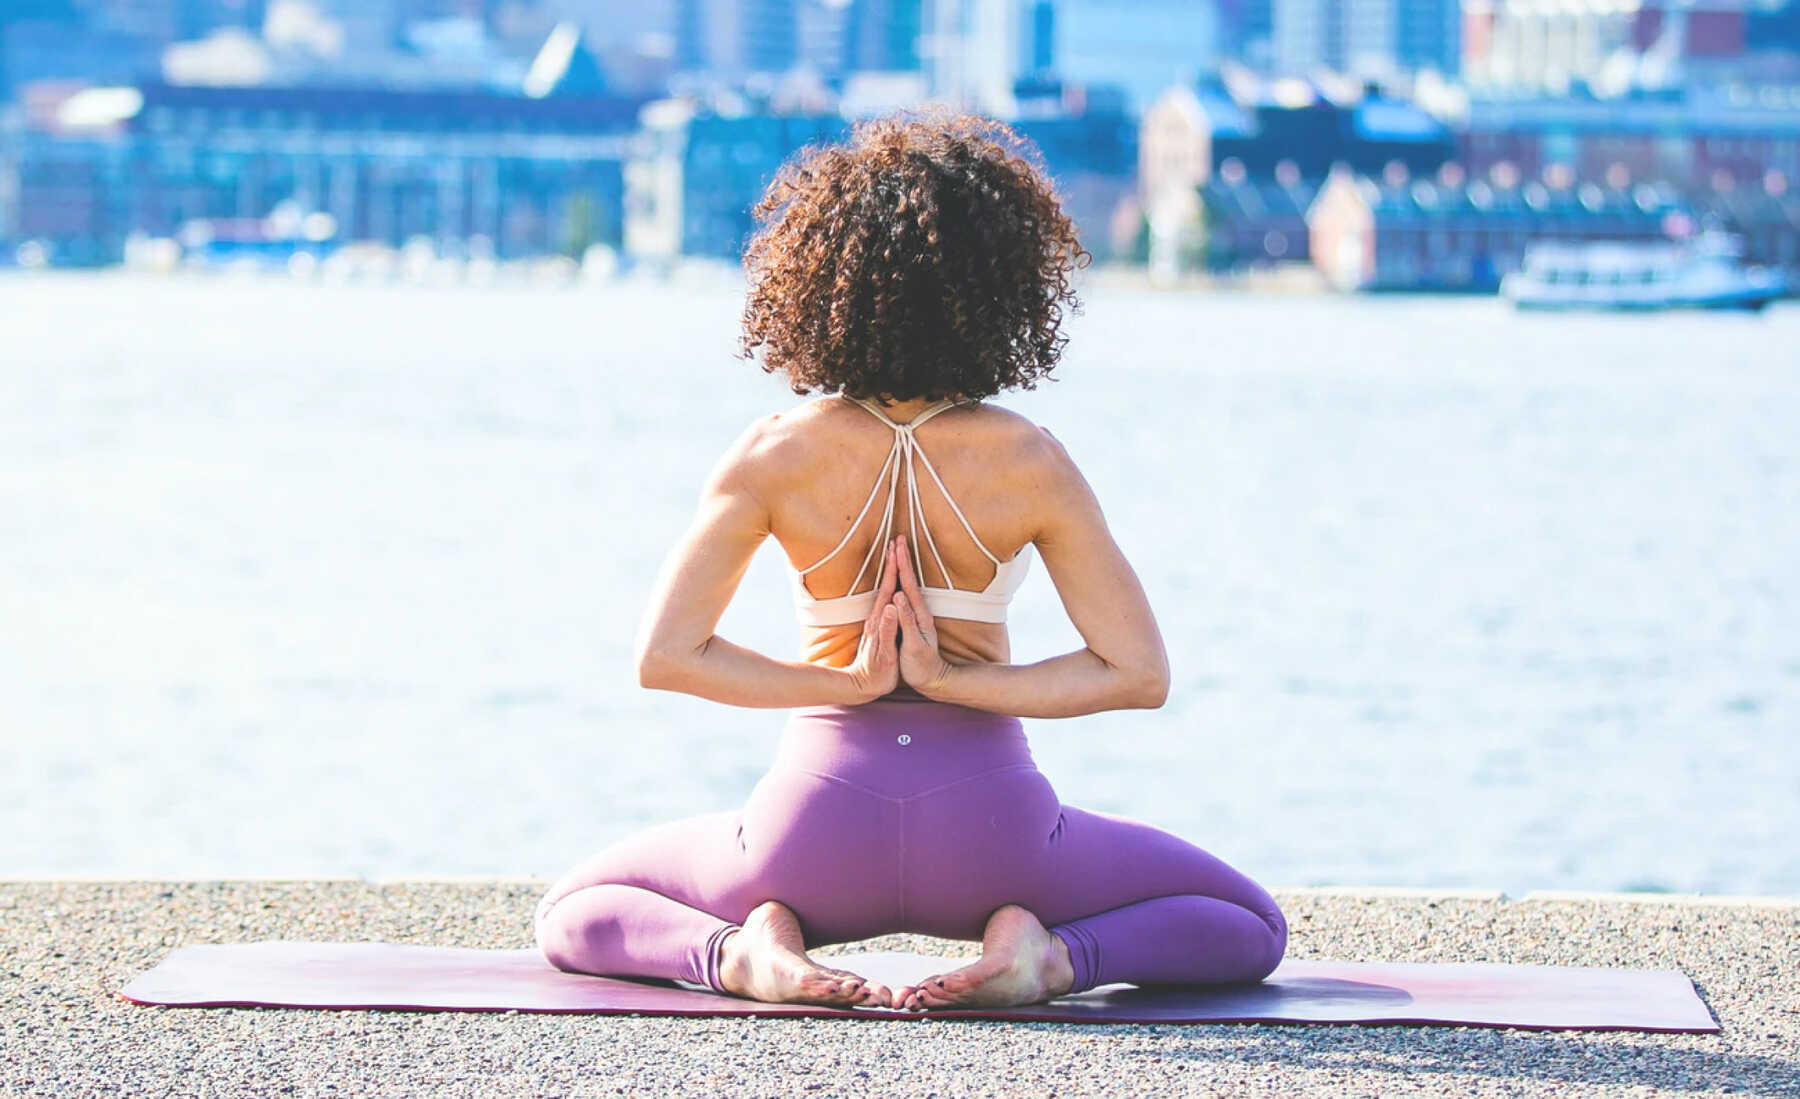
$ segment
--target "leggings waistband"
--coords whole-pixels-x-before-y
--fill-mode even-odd
[[[1020,719],[935,701],[916,696],[890,696],[857,706],[808,706],[791,712],[775,756],[773,768],[798,770],[833,777],[887,797],[906,797],[991,771],[1035,766]]]

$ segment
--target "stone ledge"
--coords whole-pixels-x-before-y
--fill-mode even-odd
[[[767,1020],[141,1008],[117,996],[124,983],[181,944],[277,939],[380,940],[491,948],[530,947],[530,908],[544,880],[481,878],[452,881],[106,879],[0,882],[0,1095],[189,1094],[795,1096],[861,1094],[903,1081],[907,1094],[974,1097],[1162,1095],[1333,1096],[1396,1095],[1679,1097],[1719,1093],[1800,1094],[1800,904],[1781,899],[1615,893],[1551,894],[1551,899],[1509,903],[1495,890],[1328,886],[1275,891],[1291,911],[1289,956],[1316,959],[1619,966],[1680,970],[1691,978],[1724,1030],[1708,1035],[1392,1026],[1073,1026],[1049,1024],[894,1025],[858,1020]],[[860,946],[966,956],[969,944],[892,935]]]

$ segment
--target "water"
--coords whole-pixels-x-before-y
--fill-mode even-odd
[[[649,584],[714,459],[751,418],[795,400],[778,381],[731,357],[738,299],[731,284],[567,290],[333,287],[99,276],[0,279],[0,875],[548,874],[650,822],[739,804],[772,752],[781,716],[637,689],[629,662],[632,638]],[[1068,802],[1153,820],[1272,884],[1365,883],[1800,893],[1800,308],[1762,316],[1523,317],[1490,300],[1211,297],[1092,287],[1057,383],[1007,402],[1052,427],[1084,468],[1159,614],[1175,675],[1165,709],[1028,723],[1038,759]],[[797,638],[773,547],[759,557],[719,632],[785,654]],[[1013,605],[1017,657],[1035,660],[1079,645],[1040,568]]]

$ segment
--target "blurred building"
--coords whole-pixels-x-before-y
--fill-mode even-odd
[[[639,261],[669,263],[683,256],[739,259],[754,227],[752,208],[785,159],[808,144],[843,139],[850,126],[839,114],[780,115],[763,112],[725,115],[683,100],[664,100],[644,109],[643,126],[625,170],[626,200],[623,242],[627,253]]]
[[[794,66],[799,56],[799,0],[677,0],[675,32],[678,63],[685,70],[702,70],[721,80],[735,80],[754,73],[780,73]]]
[[[1704,88],[1604,99],[1591,96],[1475,99],[1459,134],[1460,158],[1474,175],[1509,174],[1522,178],[1562,177],[1621,185],[1636,181],[1668,181],[1695,195],[1762,181],[1771,171],[1791,180],[1800,178],[1800,85],[1790,86]]]
[[[1318,67],[1368,77],[1387,77],[1429,69],[1442,73],[1455,73],[1460,65],[1462,12],[1459,0],[1273,0],[1271,34],[1273,68],[1287,74],[1304,74]]]
[[[850,9],[848,5],[830,0],[800,0],[796,13],[796,65],[826,78],[839,78],[850,69],[849,32]]]
[[[1011,123],[1014,129],[1037,148],[1063,208],[1074,222],[1085,248],[1099,261],[1114,259],[1131,245],[1114,232],[1115,218],[1135,199],[1139,130],[1123,89],[1108,87],[1086,87],[1053,79],[1026,79],[1014,86],[1019,115]]]
[[[641,101],[629,98],[365,89],[141,86],[82,90],[41,113],[16,135],[15,152],[0,169],[0,237],[42,242],[54,262],[113,263],[130,235],[177,236],[191,223],[255,221],[282,209],[327,215],[334,240],[398,244],[423,237],[451,255],[477,248],[502,257],[576,251],[618,237],[623,217],[622,167]]]
[[[1560,95],[1583,86],[1618,95],[1633,88],[1667,88],[1729,77],[1750,50],[1749,28],[1752,11],[1768,7],[1759,0],[1565,0],[1551,6],[1531,0],[1463,0],[1464,36],[1463,73],[1474,88]]]
[[[1742,243],[1742,259],[1747,264],[1781,268],[1789,274],[1791,286],[1800,284],[1800,195],[1791,190],[1790,177],[1776,173],[1769,176],[1758,185],[1738,186],[1710,195],[1701,207],[1700,216],[1705,224],[1722,229]]]
[[[1318,181],[1289,177],[1252,179],[1228,162],[1226,170],[1199,187],[1198,194],[1203,227],[1197,243],[1199,264],[1215,273],[1232,273],[1307,260],[1309,253],[1308,209],[1319,189]]]
[[[1269,178],[1285,163],[1301,178],[1320,180],[1340,162],[1365,173],[1381,172],[1390,161],[1398,161],[1413,174],[1433,172],[1456,151],[1452,133],[1445,123],[1408,101],[1388,97],[1371,85],[1346,92],[1299,80],[1206,80],[1171,88],[1142,116],[1140,178],[1146,194],[1194,187],[1211,180],[1225,160],[1236,160],[1252,178]]]
[[[895,72],[916,71],[921,68],[921,41],[925,31],[925,0],[849,0],[845,29],[847,66],[851,70],[869,72]]]
[[[1443,123],[1409,102],[1390,99],[1367,87],[1351,94],[1296,80],[1265,81],[1240,75],[1230,80],[1212,79],[1171,88],[1142,116],[1138,180],[1154,258],[1164,264],[1193,262],[1203,240],[1225,234],[1235,239],[1277,231],[1273,224],[1235,225],[1231,219],[1261,206],[1291,204],[1297,188],[1316,184],[1340,163],[1362,174],[1380,174],[1393,164],[1411,174],[1430,174],[1451,158],[1455,148],[1452,135]],[[1304,259],[1304,251],[1286,240],[1286,255]],[[1248,257],[1250,251],[1233,246],[1228,254]],[[1201,191],[1223,176],[1225,186]],[[1258,187],[1279,185],[1265,195]]]
[[[1030,0],[1025,9],[1024,39],[1022,67],[1025,74],[1050,74],[1056,72],[1056,6],[1053,0]]]
[[[854,72],[920,71],[927,34],[927,0],[652,0],[646,5],[635,5],[623,23],[633,29],[632,38],[644,41],[661,29],[669,32],[676,67],[705,87],[717,89],[751,77],[776,75],[800,66],[832,81]],[[622,22],[610,12],[585,13],[597,0],[554,0],[560,7],[584,9],[583,20],[608,42],[613,35],[597,29]]]
[[[1342,289],[1385,290],[1494,291],[1503,275],[1520,267],[1526,246],[1535,241],[1658,241],[1693,225],[1692,215],[1673,188],[1646,185],[1616,190],[1589,183],[1555,189],[1537,181],[1501,188],[1483,180],[1465,181],[1457,171],[1444,178],[1373,180],[1343,169],[1330,177],[1308,211],[1312,262],[1332,284]]]
[[[933,97],[961,107],[999,117],[1009,117],[1015,112],[1012,89],[1020,73],[1024,27],[1021,21],[1019,0],[931,0],[925,7],[925,33],[921,41],[921,55]]]
[[[687,255],[736,261],[754,228],[751,210],[784,161],[808,145],[845,140],[853,123],[833,110],[783,111],[766,102],[703,103],[672,98],[648,106],[626,171],[625,249],[633,258],[664,264]],[[1137,130],[1120,93],[1057,83],[1022,81],[1016,93],[1027,114],[1011,123],[1016,131],[1036,148],[1063,204],[1091,252],[1102,258],[1111,252],[1109,225],[1118,207],[1134,193]]]
[[[1216,71],[1231,49],[1223,19],[1225,0],[1057,0],[1053,30],[1056,74],[1084,86],[1109,85],[1125,88],[1132,112],[1140,112],[1171,84],[1191,82]]]
[[[1222,56],[1233,58],[1255,70],[1266,71],[1272,69],[1275,0],[1220,0],[1218,7],[1219,21],[1219,47]]]
[[[160,60],[161,41],[127,28],[102,25],[85,18],[70,0],[10,0],[0,6],[0,103],[27,84],[50,80],[87,82],[131,82],[156,73]]]
[[[1800,3],[1795,0],[1764,0],[1750,5],[1747,15],[1745,34],[1747,48],[1754,53],[1767,52],[1785,53],[1791,58],[1800,54]]]
[[[1218,269],[1306,259],[1307,245],[1300,216],[1320,182],[1338,165],[1366,175],[1395,171],[1428,176],[1454,155],[1454,138],[1445,124],[1410,102],[1388,98],[1372,87],[1348,90],[1294,79],[1264,80],[1237,71],[1224,79],[1211,79],[1169,88],[1143,116],[1140,131],[1138,184],[1152,269],[1167,276],[1200,263]]]

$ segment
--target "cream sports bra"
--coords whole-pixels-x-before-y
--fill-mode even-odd
[[[954,404],[947,399],[927,408],[908,423],[896,423],[877,406],[855,398],[846,398],[871,413],[894,431],[894,442],[866,501],[838,545],[808,568],[790,571],[799,622],[812,627],[862,623],[872,611],[880,573],[878,565],[868,591],[856,591],[876,554],[892,540],[895,505],[903,465],[906,472],[910,525],[908,543],[926,607],[934,617],[1005,623],[1007,606],[1028,572],[1031,546],[1028,542],[1010,561],[1002,562],[981,542],[913,435],[917,427]],[[995,565],[995,576],[985,588],[978,590],[932,587],[923,583],[922,559],[919,555],[921,521],[917,469],[922,465],[976,547]],[[850,586],[851,594],[818,600],[807,589],[803,578],[841,553],[860,527],[885,482],[887,497],[878,533]],[[950,579],[927,526],[923,538],[943,578]]]

